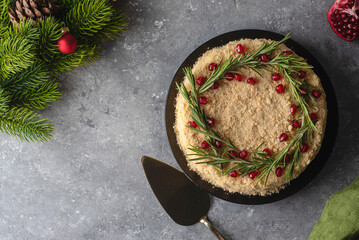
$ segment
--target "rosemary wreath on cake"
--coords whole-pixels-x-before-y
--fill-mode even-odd
[[[285,178],[290,182],[293,178],[294,167],[296,163],[301,173],[300,162],[303,153],[307,151],[313,135],[317,130],[315,124],[318,119],[317,113],[309,113],[308,106],[316,104],[315,98],[321,96],[321,91],[303,79],[307,73],[302,70],[314,68],[303,59],[297,56],[291,51],[285,51],[275,56],[271,56],[280,44],[284,43],[291,37],[288,33],[283,39],[277,42],[263,43],[255,52],[246,52],[242,45],[238,44],[236,49],[239,54],[236,58],[231,57],[217,64],[213,63],[209,65],[209,70],[212,71],[208,78],[201,77],[196,80],[190,67],[185,67],[183,71],[191,86],[189,91],[184,84],[176,84],[178,90],[188,103],[193,121],[189,122],[187,127],[204,135],[205,140],[200,147],[191,145],[188,149],[193,153],[187,154],[191,161],[197,161],[197,164],[204,164],[211,165],[219,169],[223,175],[229,175],[233,177],[248,175],[258,183],[261,179],[265,179],[265,186],[272,171],[278,177],[282,175],[284,169],[288,168]],[[246,160],[248,153],[244,151],[239,152],[229,138],[224,138],[212,128],[215,123],[215,119],[208,117],[204,109],[199,106],[207,103],[207,97],[199,97],[200,94],[210,89],[218,88],[218,79],[236,79],[240,81],[242,77],[239,71],[240,68],[247,68],[252,70],[262,77],[260,70],[271,71],[273,80],[278,80],[283,76],[286,84],[289,88],[291,99],[298,104],[290,106],[291,114],[295,116],[292,125],[296,130],[294,136],[285,148],[272,154],[270,149],[258,150],[264,143],[257,147],[250,160]],[[277,93],[282,93],[285,87],[280,83],[276,88]],[[288,135],[284,133],[280,135],[280,142],[288,140]],[[248,78],[247,83],[254,85],[257,81],[253,78]],[[224,165],[232,163],[233,167],[226,169]],[[313,97],[307,93],[312,90]],[[295,79],[296,74],[301,80]]]

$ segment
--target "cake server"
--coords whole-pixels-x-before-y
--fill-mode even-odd
[[[141,160],[146,176],[153,191],[159,202],[170,217],[178,224],[186,226],[201,222],[220,240],[226,240],[223,236],[210,222],[207,217],[210,206],[210,197],[206,192],[194,185],[184,174],[184,173],[169,165],[153,158],[144,155]]]

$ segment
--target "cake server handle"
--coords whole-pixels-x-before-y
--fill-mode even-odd
[[[201,218],[200,221],[202,223],[209,229],[218,240],[226,240],[224,236],[211,224],[207,217],[208,216],[205,216]]]

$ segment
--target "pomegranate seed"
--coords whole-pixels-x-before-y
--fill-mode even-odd
[[[293,116],[296,112],[297,108],[295,105],[291,105],[290,108],[290,112]]]
[[[198,78],[197,81],[196,81],[199,86],[201,86],[206,82],[206,78],[202,76]]]
[[[205,149],[209,148],[210,146],[208,142],[207,141],[203,141],[201,145],[202,148]]]
[[[236,51],[240,54],[245,52],[245,49],[243,45],[242,44],[238,44],[236,47]]]
[[[238,158],[238,153],[236,151],[232,150],[231,150],[227,153],[231,154],[228,156],[231,158],[235,157],[233,158]]]
[[[276,91],[279,93],[283,93],[285,89],[283,84],[280,84],[276,86]]]
[[[227,73],[224,75],[226,80],[231,81],[232,81],[234,77],[233,73]]]
[[[238,174],[237,170],[232,170],[234,171],[231,171],[228,175],[234,178],[238,177],[239,174]]]
[[[218,67],[219,66],[215,63],[211,63],[210,65],[209,63],[208,69],[211,71],[213,71],[217,69]]]
[[[284,133],[283,132],[280,136],[280,142],[287,141],[288,139],[288,135]]]
[[[311,113],[310,116],[311,121],[314,122],[318,120],[318,117],[316,113]]]
[[[277,167],[276,172],[276,177],[281,177],[283,172],[283,168],[281,167]]]
[[[309,148],[307,144],[303,144],[300,148],[300,150],[302,153],[306,152]]]
[[[248,152],[244,150],[242,151],[241,151],[239,155],[241,159],[246,159],[247,155],[248,157]]]
[[[208,117],[207,118],[207,124],[211,127],[213,127],[215,124],[215,119]]]
[[[237,81],[241,82],[239,81],[242,81],[242,75],[237,73],[234,73],[234,77]]]
[[[300,78],[304,78],[306,76],[306,72],[304,71],[299,71],[298,74],[299,79]]]
[[[269,149],[265,149],[262,151],[268,155],[268,156],[272,156],[272,154],[270,150]]]
[[[277,81],[281,79],[281,75],[279,73],[276,73],[272,74],[272,79],[273,81]]]
[[[292,121],[292,125],[295,129],[299,129],[301,125],[299,121],[294,120]]]
[[[299,86],[300,92],[301,90],[300,95],[302,95],[303,96],[307,94],[307,89],[305,89],[305,88],[301,86],[300,88]]]
[[[222,142],[217,140],[216,139],[214,144],[216,148],[221,148],[222,146]]]
[[[319,98],[321,96],[321,92],[316,90],[314,90],[313,89],[312,94],[315,98]]]
[[[247,81],[248,84],[255,85],[256,84],[256,80],[255,79],[251,77],[252,78],[248,78]]]
[[[281,54],[283,55],[287,56],[285,55],[291,55],[294,53],[291,51],[285,51]]]
[[[256,170],[254,171],[250,173],[249,172],[249,176],[251,179],[255,179],[256,178],[258,174],[258,170]]]
[[[286,154],[285,159],[285,163],[290,163],[291,161],[291,155],[290,154]]]
[[[199,97],[198,99],[199,103],[204,105],[208,103],[208,101],[207,97]]]
[[[217,81],[209,88],[212,90],[217,89],[219,87],[219,83]]]
[[[187,125],[193,127],[193,128],[197,128],[198,126],[196,122],[194,121],[189,121]]]
[[[265,54],[264,54],[260,56],[262,62],[269,62],[269,56]]]

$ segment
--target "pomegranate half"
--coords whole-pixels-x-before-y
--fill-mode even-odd
[[[330,8],[327,14],[328,20],[333,31],[341,38],[346,41],[351,41],[355,39],[358,35],[359,19],[359,0],[336,0],[334,4]]]

